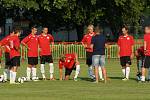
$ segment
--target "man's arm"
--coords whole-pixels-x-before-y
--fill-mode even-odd
[[[146,52],[147,48],[147,43],[148,42],[144,41],[144,52]]]
[[[27,43],[29,40],[28,36],[24,38],[21,42],[21,44],[27,48],[28,49],[30,49],[27,44]]]
[[[130,57],[132,60],[134,57],[134,45],[132,45],[132,53]]]

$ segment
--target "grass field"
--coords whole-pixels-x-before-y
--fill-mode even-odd
[[[57,81],[52,81],[46,80],[48,81],[28,82],[24,83],[20,85],[11,85],[8,83],[3,83],[5,84],[0,83],[0,100],[150,100],[150,83],[146,83],[142,84],[143,83],[137,83],[135,79],[136,69],[135,60],[133,63],[131,71],[131,79],[128,81],[124,82],[120,79],[122,78],[121,68],[118,60],[111,60],[109,63],[108,60],[106,66],[108,73],[108,77],[109,75],[110,79],[107,84],[101,83],[96,84],[91,82],[90,81],[87,77],[87,68],[83,61],[81,63],[81,72],[79,81],[75,82],[72,80],[66,81],[62,81],[56,80]],[[25,76],[25,70],[27,65],[26,64],[22,64],[21,68],[19,69],[18,76]],[[58,80],[58,73],[57,62],[55,65],[55,72],[56,70],[55,76]],[[38,69],[38,74],[40,78],[40,75],[39,71]],[[47,67],[47,74],[48,72],[48,65]],[[0,69],[1,74],[2,73],[2,69]]]

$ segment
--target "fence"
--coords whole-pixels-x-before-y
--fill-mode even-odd
[[[79,43],[68,43],[70,44],[66,43],[68,44],[64,43],[59,43],[54,45],[54,49],[52,54],[54,59],[58,59],[60,56],[61,55],[65,52],[66,53],[75,53],[73,52],[77,53],[79,58],[81,59],[86,58],[86,53],[84,47]],[[117,45],[115,44],[111,45],[110,45],[106,48],[105,52],[106,56],[106,58],[117,58]],[[137,43],[139,44],[134,45],[134,50],[135,50],[141,46],[142,46],[142,43]],[[27,50],[25,50],[25,58],[27,58]]]

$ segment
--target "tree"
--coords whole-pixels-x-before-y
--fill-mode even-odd
[[[27,12],[30,12],[30,14],[33,14],[34,19],[38,20],[39,23],[43,23],[48,24],[53,28],[57,28],[65,25],[66,26],[72,26],[72,27],[77,29],[79,39],[80,41],[83,35],[83,28],[85,25],[92,24],[90,23],[95,24],[99,23],[99,21],[104,20],[109,24],[115,34],[121,26],[121,25],[126,24],[138,27],[140,22],[139,23],[140,18],[143,13],[142,12],[145,8],[149,2],[149,0],[0,0],[0,4],[3,8],[10,9],[26,9]],[[36,16],[40,16],[40,18],[38,17]],[[137,28],[133,30],[137,30]]]

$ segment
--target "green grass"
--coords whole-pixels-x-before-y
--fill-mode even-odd
[[[135,80],[136,69],[135,60],[133,63],[131,71],[131,78],[129,81],[125,82],[122,81],[121,78],[122,77],[121,68],[118,60],[110,60],[112,61],[107,61],[106,66],[108,72],[108,76],[112,79],[110,79],[107,84],[101,83],[95,84],[90,82],[88,78],[87,77],[87,68],[83,61],[81,63],[81,69],[80,80],[76,82],[72,80],[66,81],[62,81],[56,80],[57,81],[52,81],[46,80],[48,81],[28,82],[24,83],[20,85],[11,85],[8,83],[0,84],[0,100],[149,100],[150,98],[150,83],[144,83],[146,84],[138,83]],[[18,72],[18,76],[25,76],[25,71],[27,64],[21,64],[24,66],[21,66]],[[58,78],[58,73],[57,62],[55,65],[55,77]],[[48,66],[46,66],[47,72],[48,75]],[[38,70],[38,74],[40,78],[40,76],[39,69]],[[2,69],[0,69],[0,72],[2,72]]]

